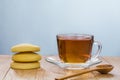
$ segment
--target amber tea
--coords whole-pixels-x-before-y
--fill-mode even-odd
[[[60,34],[62,35],[57,35],[57,39],[58,49],[59,56],[62,61],[66,63],[84,63],[91,57],[92,47],[94,40],[93,38],[95,38],[91,35],[87,35],[83,34],[85,35],[75,34],[70,35],[72,34]]]

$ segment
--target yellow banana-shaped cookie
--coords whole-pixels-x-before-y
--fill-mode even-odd
[[[25,69],[23,70],[29,69],[33,69],[40,68],[40,63],[38,62],[26,63],[22,63],[12,62],[11,64],[11,68],[14,69]]]
[[[34,52],[40,51],[40,47],[39,46],[27,43],[21,43],[23,44],[18,44],[12,47],[11,50],[13,52],[31,52],[29,51]]]
[[[17,53],[12,56],[12,60],[18,62],[33,62],[41,60],[41,55],[33,52],[19,52],[21,53]]]

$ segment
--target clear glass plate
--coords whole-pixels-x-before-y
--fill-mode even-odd
[[[61,61],[60,60],[58,57],[52,56],[50,56],[45,59],[46,61],[54,64],[60,67],[60,68],[69,69],[80,69],[89,68],[89,67],[94,65],[97,64],[101,63],[102,61],[98,58],[92,58],[85,63],[76,64],[66,63],[65,63]]]

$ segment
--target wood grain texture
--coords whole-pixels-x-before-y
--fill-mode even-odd
[[[0,55],[0,80],[55,80],[55,78],[60,77],[67,75],[68,75],[79,72],[81,70],[68,70],[62,69],[55,65],[47,62],[44,60],[45,58],[44,56],[40,62],[41,64],[41,68],[37,69],[29,70],[14,70],[10,68],[11,58],[11,56],[7,55]],[[111,64],[115,67],[114,68],[109,74],[100,74],[100,73],[96,71],[88,73],[82,75],[67,79],[65,80],[120,80],[120,57],[117,57],[110,56],[106,57],[102,57],[100,58],[103,62],[99,64]]]
[[[9,71],[10,67],[9,63],[11,62],[11,56],[5,55],[0,55],[0,80],[3,80],[3,77],[4,79]]]

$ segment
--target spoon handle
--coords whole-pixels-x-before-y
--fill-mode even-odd
[[[62,80],[73,77],[83,74],[93,71],[94,71],[98,70],[96,68],[92,68],[90,69],[86,69],[82,70],[78,73],[70,75],[65,76],[60,78],[56,78],[55,80]]]

